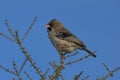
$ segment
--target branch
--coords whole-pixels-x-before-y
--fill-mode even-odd
[[[21,50],[24,54],[25,56],[31,64],[31,65],[36,71],[42,79],[42,80],[46,80],[45,76],[42,74],[41,70],[37,67],[35,63],[32,59],[30,55],[26,49],[24,47],[20,41],[18,33],[18,31],[15,32],[17,43],[19,46]]]
[[[83,71],[79,72],[81,73],[75,75],[74,80],[79,80],[81,75],[83,74]]]
[[[60,65],[56,64],[55,61],[52,63],[50,63],[54,70],[54,73],[48,78],[51,80],[55,80],[53,79],[58,80],[59,77],[63,78],[61,79],[64,80],[62,75],[61,72],[65,67],[64,62],[65,59],[63,54],[62,56],[61,54],[60,59]]]
[[[24,73],[26,75],[29,80],[33,80],[30,76],[25,70]]]
[[[108,72],[105,76],[99,79],[97,76],[96,80],[104,80],[108,79],[108,78],[113,76],[113,74],[119,70],[120,70],[120,67],[118,67],[112,70],[109,69],[107,65],[103,63],[103,65]]]
[[[80,53],[76,52],[75,53],[67,55],[65,58],[65,59],[71,57],[75,56]]]
[[[7,20],[5,20],[5,23],[7,28],[9,32],[12,36],[14,39],[15,37],[14,32],[9,25]]]
[[[75,60],[65,63],[65,66],[68,65],[81,61],[85,59],[86,59],[92,55],[89,54],[85,56]]]
[[[16,41],[3,33],[0,32],[0,35],[9,40],[13,42],[14,42]]]
[[[54,71],[53,75],[48,78],[51,80],[55,80],[53,79],[58,80],[58,77],[62,76],[61,75],[60,73],[62,72],[60,71],[64,69],[64,65],[60,65],[60,67],[59,65],[55,71]]]
[[[21,40],[22,44],[23,42],[32,28],[35,23],[37,19],[37,17],[34,17],[34,19],[28,29],[25,33],[22,39]]]
[[[90,77],[89,76],[90,75],[85,76],[82,80],[86,80]]]
[[[20,74],[16,66],[16,64],[13,60],[13,65],[16,75],[17,76],[19,80],[22,80],[22,77],[21,79]]]
[[[103,65],[108,72],[110,76],[114,76],[113,75],[106,64],[104,62]]]
[[[32,23],[23,37],[22,40],[19,38],[18,30],[14,31],[16,32],[14,33],[8,24],[7,19],[5,22],[6,25],[10,34],[13,36],[14,40],[7,36],[2,33],[0,33],[0,35],[1,35],[6,38],[10,40],[15,42],[17,45],[18,43],[18,45],[23,53],[24,53],[25,57],[27,58],[31,65],[36,71],[38,74],[42,79],[42,80],[46,80],[46,78],[42,73],[38,66],[37,67],[34,61],[33,61],[30,55],[26,49],[24,47],[22,43],[32,28],[32,27],[36,21],[37,17],[35,17]],[[26,62],[25,60],[25,62],[21,67],[19,71],[20,73],[22,69]],[[21,43],[21,41],[22,41],[22,42]],[[15,66],[14,67],[15,69]]]
[[[44,74],[45,77],[48,73],[50,69],[48,68]]]
[[[15,72],[11,71],[10,69],[4,68],[4,67],[0,65],[0,68],[9,73],[16,75]]]
[[[22,64],[19,70],[19,72],[20,74],[25,65],[28,59],[26,58],[24,62]]]

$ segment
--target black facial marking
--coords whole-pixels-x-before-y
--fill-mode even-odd
[[[50,27],[48,27],[47,30],[49,32],[53,29]]]

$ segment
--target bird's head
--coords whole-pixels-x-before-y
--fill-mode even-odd
[[[52,29],[57,30],[62,27],[63,27],[62,23],[60,22],[56,19],[53,19],[46,25],[48,32],[52,31]]]

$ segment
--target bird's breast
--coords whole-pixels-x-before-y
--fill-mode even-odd
[[[69,41],[58,38],[55,36],[55,32],[53,31],[52,30],[49,34],[49,37],[51,41],[54,46],[58,51],[62,51],[66,53],[70,53],[75,50],[78,49],[78,45],[77,47],[76,44],[72,42],[69,42]]]
[[[77,49],[76,46],[76,44],[68,41],[57,38],[55,38],[55,42],[56,42],[59,48],[59,50],[63,51],[64,52],[69,53]]]

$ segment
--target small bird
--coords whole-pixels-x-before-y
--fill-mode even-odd
[[[70,53],[78,49],[83,50],[84,50],[94,57],[95,57],[97,56],[93,53],[95,52],[93,52],[88,49],[87,48],[84,43],[73,34],[68,30],[65,28],[63,24],[56,19],[52,19],[46,26],[48,34],[48,36],[54,46],[57,50],[60,55],[63,53],[68,54],[66,53]]]

